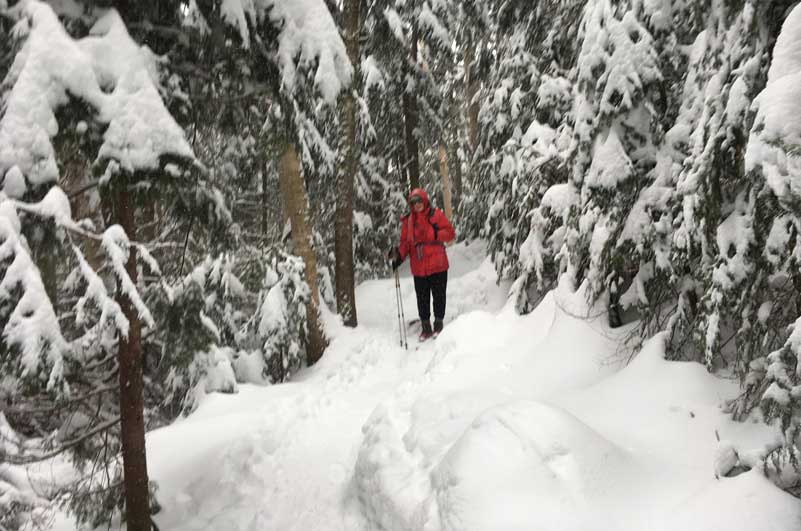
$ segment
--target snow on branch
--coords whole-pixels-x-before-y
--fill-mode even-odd
[[[801,82],[801,6],[796,6],[786,20],[775,45],[774,56],[769,72],[767,85],[754,101],[753,106],[757,111],[749,139],[745,157],[746,172],[760,167],[769,186],[780,200],[791,202],[801,198],[801,156],[801,101],[798,97],[798,87]]]
[[[347,51],[332,16],[323,0],[222,0],[221,13],[223,20],[238,30],[244,47],[249,47],[252,39],[258,39],[258,35],[252,37],[250,27],[266,20],[279,29],[277,53],[275,59],[281,73],[281,83],[284,90],[292,94],[296,90],[299,69],[314,70],[314,83],[328,103],[333,103],[342,89],[350,84],[353,70],[347,55]]]
[[[47,390],[56,390],[63,380],[63,356],[67,348],[67,343],[63,337],[55,311],[47,294],[39,271],[32,259],[21,235],[21,224],[13,203],[6,198],[4,194],[0,194],[0,262],[7,264],[0,286],[0,301],[7,304],[16,302],[3,331],[3,340],[9,345],[16,345],[20,350],[19,367],[23,378],[35,378],[41,374],[44,368],[41,362],[46,361]],[[20,294],[18,301],[13,301],[18,290]]]
[[[122,291],[130,300],[148,326],[154,326],[150,312],[145,306],[125,268],[131,247],[135,247],[151,269],[158,273],[158,264],[142,245],[131,243],[119,225],[113,225],[101,236],[85,231],[72,218],[68,199],[60,187],[53,187],[40,202],[31,204],[10,200],[0,192],[0,262],[11,261],[0,283],[0,301],[8,301],[19,287],[21,295],[3,331],[5,341],[11,345],[17,345],[21,348],[20,369],[22,378],[33,377],[42,372],[43,353],[48,371],[48,390],[52,389],[62,378],[64,352],[71,350],[71,345],[63,338],[53,305],[44,287],[39,270],[31,258],[27,245],[21,235],[21,223],[17,214],[18,210],[52,221],[59,227],[86,237],[100,240],[108,255]],[[108,292],[103,281],[88,263],[79,248],[72,246],[78,265],[78,271],[86,283],[86,289],[75,305],[75,320],[80,326],[87,321],[86,305],[92,300],[101,313],[99,319],[78,341],[95,341],[109,324],[123,336],[127,336],[129,324],[118,303]]]
[[[82,253],[77,247],[72,247],[79,263],[79,269],[87,284],[86,293],[76,302],[76,323],[83,324],[86,320],[86,303],[92,300],[101,311],[101,315],[94,327],[88,332],[91,337],[99,337],[102,330],[107,323],[113,323],[115,327],[123,337],[127,337],[130,323],[123,313],[118,303],[108,293],[104,283],[97,273],[90,267]]]
[[[102,245],[108,256],[122,291],[128,298],[136,309],[140,318],[151,328],[155,326],[153,318],[149,310],[144,303],[126,269],[126,264],[132,246],[123,228],[119,225],[111,225],[104,233],[102,239]]]
[[[325,3],[321,0],[274,0],[270,15],[271,20],[277,25],[283,26],[279,39],[278,61],[282,74],[282,82],[285,88],[291,92],[295,89],[297,75],[297,67],[310,67],[318,60],[314,81],[327,103],[333,103],[342,88],[350,84],[352,69],[344,43]],[[298,65],[294,63],[299,56]]]
[[[84,101],[96,111],[96,119],[108,126],[97,158],[115,160],[127,171],[158,168],[161,156],[168,155],[194,160],[194,155],[181,129],[165,107],[158,92],[156,58],[148,48],[138,46],[130,37],[116,10],[108,10],[92,28],[89,36],[76,41],[69,36],[50,6],[40,1],[26,0],[15,7],[12,14],[18,18],[14,33],[25,37],[24,43],[3,83],[12,87],[4,97],[5,110],[0,120],[0,176],[21,172],[31,184],[39,185],[56,181],[59,175],[51,139],[60,131],[54,111],[74,98]]]

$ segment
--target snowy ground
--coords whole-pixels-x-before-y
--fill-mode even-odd
[[[714,432],[744,451],[762,446],[775,435],[760,423],[733,424],[718,406],[738,393],[737,384],[712,377],[699,365],[663,361],[659,339],[653,341],[628,365],[617,336],[603,325],[603,319],[580,318],[588,313],[580,295],[561,285],[529,316],[518,317],[505,305],[504,288],[496,286],[494,270],[479,246],[450,248],[451,266],[446,330],[437,340],[406,351],[399,347],[393,280],[369,281],[357,289],[359,328],[345,330],[330,319],[333,340],[322,361],[291,384],[269,387],[241,386],[238,395],[209,394],[195,414],[147,436],[150,476],[159,482],[162,511],[155,519],[164,530],[583,530],[791,530],[801,528],[801,504],[752,471],[733,478],[715,479],[714,464],[718,444]],[[407,319],[415,316],[414,292],[407,270],[402,282]]]

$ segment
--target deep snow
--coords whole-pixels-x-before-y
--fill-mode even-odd
[[[495,274],[480,245],[450,247],[451,268],[446,328],[437,340],[406,351],[399,347],[393,280],[364,282],[357,290],[359,328],[345,329],[327,315],[332,342],[321,362],[289,384],[264,387],[241,385],[236,395],[206,395],[195,414],[147,435],[150,478],[157,480],[162,511],[155,519],[164,530],[565,530],[792,530],[801,527],[801,504],[752,470],[736,477],[715,479],[715,465],[720,449],[715,433],[744,454],[771,441],[776,433],[761,423],[733,423],[719,406],[739,393],[736,383],[711,376],[698,364],[664,361],[660,338],[654,338],[627,364],[630,353],[619,347],[623,332],[615,332],[564,282],[528,316],[517,316],[505,300],[506,286],[497,286]],[[413,286],[406,270],[401,281],[407,320],[415,316]]]

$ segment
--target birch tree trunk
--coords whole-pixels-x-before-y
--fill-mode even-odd
[[[445,215],[449,220],[453,221],[453,212],[452,201],[451,182],[448,164],[448,155],[444,143],[440,141],[439,150],[439,168],[440,172],[443,196]]]
[[[338,173],[336,201],[335,232],[335,285],[337,308],[345,326],[354,327],[358,324],[355,303],[355,286],[353,252],[353,208],[354,182],[359,169],[359,153],[356,136],[357,111],[354,93],[359,75],[359,43],[358,39],[360,27],[360,0],[345,0],[344,10],[345,26],[344,36],[349,58],[354,68],[351,88],[344,93],[342,104],[343,121],[342,143],[344,158]]]
[[[282,198],[291,222],[292,232],[292,237],[295,253],[303,259],[305,264],[305,278],[311,292],[307,310],[308,333],[307,340],[307,363],[311,365],[317,362],[321,357],[326,346],[326,342],[322,326],[320,322],[316,256],[313,246],[312,233],[309,218],[308,200],[303,179],[300,172],[300,163],[295,145],[287,141],[279,163],[279,184]]]

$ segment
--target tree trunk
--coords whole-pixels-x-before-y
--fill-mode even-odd
[[[440,172],[443,196],[445,215],[449,220],[453,221],[452,197],[451,188],[451,181],[449,172],[447,151],[443,142],[440,142],[439,149],[439,168]]]
[[[476,69],[475,47],[472,38],[468,38],[466,45],[464,62],[465,66],[466,111],[467,115],[469,154],[470,165],[472,168],[472,160],[477,148],[478,136],[478,123],[479,105],[476,98],[479,88],[479,82]]]
[[[345,41],[350,61],[354,68],[351,88],[344,93],[342,105],[342,119],[343,127],[342,136],[344,160],[338,173],[335,224],[335,285],[337,308],[345,326],[354,327],[358,324],[355,303],[355,281],[353,253],[353,211],[354,183],[359,167],[359,154],[356,136],[357,109],[354,93],[359,75],[359,56],[360,0],[345,0],[344,10],[345,24]]]
[[[407,70],[407,78],[413,79],[411,93],[404,88],[403,99],[403,104],[405,135],[406,157],[405,167],[408,185],[410,189],[419,188],[419,151],[416,130],[418,125],[417,86],[417,31],[416,26],[412,31],[410,53]]]
[[[269,227],[269,207],[270,195],[268,192],[268,174],[267,169],[263,164],[261,172],[261,184],[262,188],[261,201],[262,201],[261,208],[261,241],[266,240]],[[281,220],[285,221],[286,219],[283,215]]]
[[[129,332],[126,338],[120,337],[118,354],[119,372],[122,451],[123,462],[127,531],[151,531],[151,526],[145,441],[143,385],[143,361],[141,347],[141,322],[137,311],[128,297],[118,288],[117,300],[123,313],[130,323]],[[134,210],[128,190],[120,189],[115,194],[115,210],[118,221],[131,241],[136,239]],[[137,283],[136,249],[130,249],[126,270],[132,281]]]
[[[326,342],[319,316],[319,298],[316,257],[312,241],[312,232],[309,224],[308,203],[304,182],[300,172],[300,164],[295,145],[287,141],[279,163],[279,184],[282,197],[291,221],[292,231],[292,238],[296,254],[304,260],[305,266],[305,278],[311,292],[307,310],[308,333],[307,342],[307,363],[311,365],[317,362],[321,357],[326,346]]]
[[[461,162],[458,151],[459,134],[457,134],[453,142],[448,146],[449,150],[449,161],[451,161],[450,167],[453,171],[452,179],[453,189],[453,208],[458,212],[460,202],[462,195],[462,171]]]

